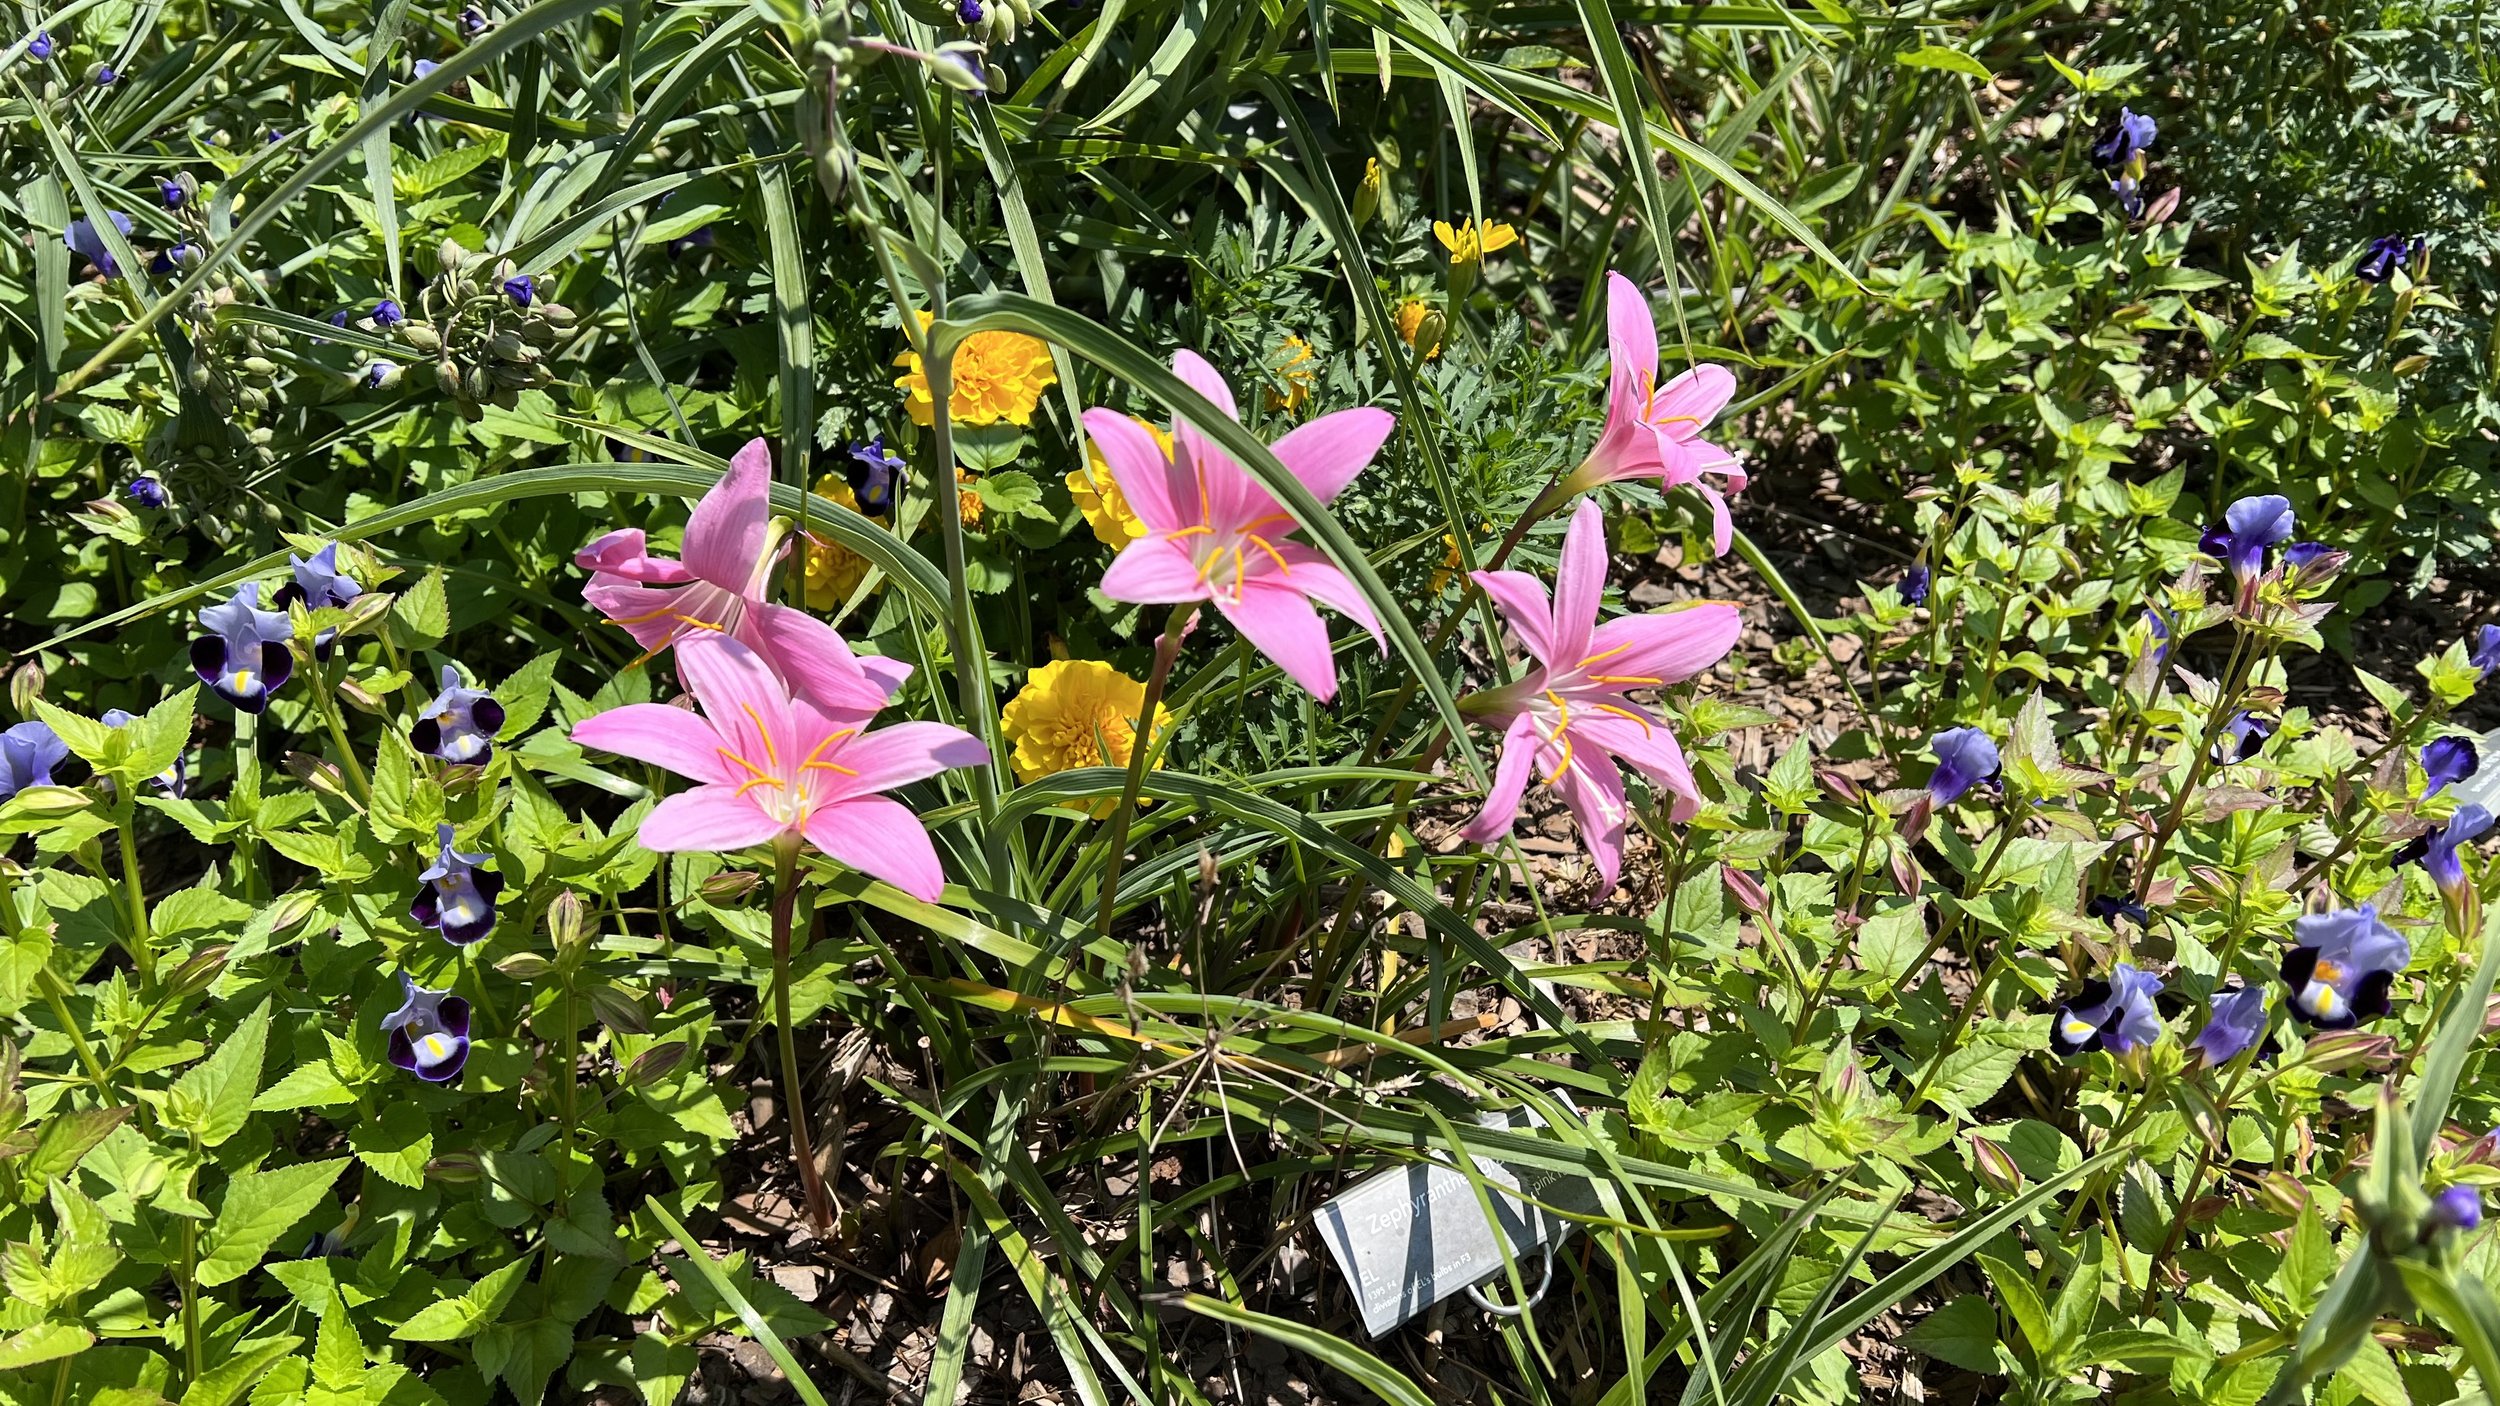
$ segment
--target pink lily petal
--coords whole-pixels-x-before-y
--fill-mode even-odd
[[[1650,405],[1649,420],[1671,430],[1680,430],[1679,439],[1692,439],[1720,413],[1733,397],[1737,383],[1732,373],[1718,364],[1698,364],[1659,387]],[[1651,360],[1654,367],[1655,348],[1653,343]]]
[[[1535,720],[1524,713],[1512,719],[1504,736],[1495,771],[1482,810],[1461,832],[1466,840],[1486,845],[1512,833],[1538,748]]]
[[[686,709],[655,703],[641,703],[614,708],[578,723],[570,734],[577,745],[655,765],[703,783],[733,783],[743,778],[743,772],[722,757],[723,739],[709,722]]]
[[[1589,653],[1587,646],[1601,606],[1609,555],[1605,540],[1602,512],[1593,499],[1582,498],[1575,509],[1560,558],[1548,646],[1555,652],[1545,660],[1552,667],[1565,668]]]
[[[718,590],[707,583],[689,581],[684,585],[642,586],[613,577],[601,577],[584,586],[584,599],[610,622],[623,629],[645,650],[658,650],[685,628],[685,599],[690,592]]]
[[[1112,599],[1141,604],[1165,604],[1208,599],[1212,591],[1190,555],[1167,537],[1140,538],[1121,550],[1102,579],[1101,590]]]
[[[1603,624],[1592,634],[1584,663],[1589,672],[1613,680],[1658,680],[1657,684],[1624,682],[1623,688],[1671,685],[1702,673],[1730,652],[1742,632],[1742,614],[1734,605],[1712,602],[1657,613],[1618,617]]]
[[[675,657],[678,671],[730,751],[773,770],[798,764],[783,752],[799,743],[799,732],[786,685],[751,648],[729,636],[711,631],[693,632],[678,642]]]
[[[991,757],[983,741],[961,729],[933,722],[906,722],[868,732],[822,751],[822,762],[829,767],[839,767],[828,795],[844,798],[884,791],[932,776],[953,768],[985,765]]]
[[[1678,823],[1689,820],[1698,810],[1703,799],[1681,748],[1663,720],[1627,706],[1626,711],[1642,715],[1637,718],[1605,713],[1575,715],[1571,732],[1586,746],[1594,746],[1638,769],[1656,788],[1670,796],[1670,818]]]
[[[1238,410],[1228,385],[1219,372],[1194,350],[1182,349],[1174,357],[1174,369],[1179,378],[1216,406],[1228,418],[1239,420]]]
[[[1505,570],[1472,572],[1471,579],[1484,591],[1531,655],[1543,661],[1554,657],[1550,636],[1552,609],[1543,582],[1527,572]]]
[[[861,796],[816,809],[804,827],[805,838],[830,857],[855,870],[878,879],[923,902],[935,903],[943,896],[944,874],[933,845],[919,818],[902,804],[877,796]]]
[[[722,479],[702,497],[691,514],[684,538],[683,563],[693,574],[736,593],[749,594],[765,552],[771,460],[767,442],[759,436],[737,452]]]
[[[679,562],[648,557],[646,533],[639,529],[620,529],[600,537],[577,552],[574,560],[579,567],[610,576],[655,584],[672,584],[692,580],[692,575]]]
[[[1622,846],[1630,819],[1622,778],[1616,765],[1605,757],[1588,755],[1593,749],[1580,749],[1553,784],[1576,820],[1583,841],[1609,891],[1620,875]]]
[[[863,719],[881,710],[891,694],[880,681],[871,679],[838,631],[822,620],[787,606],[764,604],[747,609],[736,635],[750,645],[789,683],[792,692],[815,703],[825,711]]]
[[[641,821],[636,837],[645,848],[659,852],[690,850],[732,851],[767,842],[782,832],[785,827],[749,798],[738,794],[736,787],[706,785],[666,798]]]
[[[1386,655],[1385,634],[1370,603],[1349,577],[1318,550],[1298,542],[1286,542],[1276,548],[1289,570],[1277,574],[1272,562],[1267,563],[1269,579],[1288,586],[1341,613],[1370,633]]]
[[[1718,490],[1697,480],[1692,486],[1704,499],[1711,509],[1713,527],[1712,532],[1714,555],[1723,556],[1732,548],[1733,532],[1731,513],[1725,498]]]
[[[1252,644],[1323,703],[1334,697],[1337,681],[1327,631],[1309,600],[1297,591],[1268,579],[1254,578],[1246,582],[1238,602],[1215,597],[1216,607]]]
[[[865,675],[882,690],[888,702],[897,696],[914,672],[915,666],[907,662],[881,655],[856,655],[856,659]]]
[[[1154,533],[1168,533],[1202,521],[1196,481],[1167,456],[1151,434],[1130,417],[1104,408],[1087,409],[1082,422],[1136,516]]]
[[[1290,431],[1271,446],[1276,457],[1323,503],[1329,502],[1371,463],[1395,426],[1395,417],[1381,409],[1366,407],[1329,413]]]
[[[1619,420],[1636,420],[1657,371],[1658,341],[1653,311],[1646,293],[1622,274],[1610,271],[1608,278],[1608,318],[1611,366],[1608,427],[1611,431]]]

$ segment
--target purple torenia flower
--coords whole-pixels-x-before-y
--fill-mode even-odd
[[[150,275],[162,277],[176,273],[184,266],[196,260],[201,252],[198,246],[187,240],[180,240],[154,254],[149,263]]]
[[[2455,811],[2444,827],[2419,836],[2398,849],[2393,857],[2396,864],[2419,862],[2443,894],[2453,905],[2468,891],[2459,850],[2491,829],[2495,816],[2481,804],[2469,803]]]
[[[1985,733],[1976,728],[1964,727],[1939,733],[1930,743],[1938,762],[1926,787],[1937,805],[1952,805],[1974,786],[1995,778],[2001,769],[2001,759],[1997,748]]]
[[[502,288],[517,306],[524,308],[531,306],[535,296],[534,278],[529,275],[520,275],[503,281]]]
[[[2486,625],[2481,627],[2469,659],[2473,666],[2487,673],[2500,666],[2500,625]]]
[[[2266,549],[2290,536],[2296,523],[2289,501],[2280,495],[2262,495],[2238,499],[2226,511],[2224,524],[2207,529],[2200,541],[2200,550],[2221,560],[2245,591],[2263,570]]]
[[[1931,584],[1931,573],[1928,567],[1922,563],[1913,563],[1902,575],[1897,585],[1897,594],[1903,605],[1914,607],[1924,603],[1928,597]]]
[[[2112,895],[2097,895],[2086,902],[2085,910],[2088,915],[2108,921],[2120,916],[2131,918],[2139,928],[2149,927],[2150,913],[2145,905],[2122,896]]]
[[[0,732],[0,801],[12,797],[28,786],[48,786],[54,784],[52,770],[68,759],[70,750],[49,725],[40,721],[26,721]]]
[[[2203,1028],[2189,1043],[2209,1068],[2224,1065],[2252,1046],[2263,1034],[2267,1023],[2266,994],[2262,987],[2244,987],[2215,995],[2211,1003],[2209,1016]]]
[[[328,543],[308,559],[299,559],[290,554],[289,562],[293,580],[275,593],[271,602],[282,610],[301,600],[308,610],[343,607],[362,595],[362,586],[337,568],[338,543]],[[326,660],[337,634],[336,628],[324,628],[316,634],[313,646],[316,657]]]
[[[119,277],[121,268],[92,220],[81,218],[69,222],[63,237],[66,247],[83,258],[107,279]],[[125,238],[136,228],[130,217],[120,212],[107,210],[106,216]]]
[[[2421,759],[2427,782],[2424,799],[2434,796],[2447,786],[2472,776],[2479,770],[2479,752],[2473,740],[2464,737],[2451,736],[2435,739],[2423,748]]]
[[[671,257],[679,257],[713,247],[718,237],[712,225],[706,224],[685,235],[667,242],[667,251]]]
[[[2147,643],[2152,661],[2157,664],[2165,660],[2171,646],[2172,630],[2168,617],[2159,609],[2148,606],[2144,613],[2144,621],[2147,631]]]
[[[2212,746],[2213,760],[2223,766],[2249,761],[2259,753],[2274,730],[2275,724],[2270,720],[2243,710],[2233,714]]]
[[[47,31],[38,31],[27,43],[26,53],[35,59],[42,60],[50,58],[54,51],[54,42]]]
[[[2417,259],[2426,248],[2426,242],[2421,236],[2381,235],[2370,242],[2356,271],[2357,276],[2376,285],[2386,283],[2399,266]]]
[[[438,854],[435,863],[420,875],[423,885],[411,906],[411,917],[420,925],[436,929],[445,940],[457,946],[469,946],[487,936],[495,922],[494,902],[503,884],[499,873],[477,868],[492,856],[466,853],[454,849],[452,825],[438,825]]]
[[[459,30],[464,37],[475,38],[489,27],[489,18],[478,5],[471,4],[463,7],[457,18]]]
[[[257,713],[266,707],[269,696],[290,677],[294,660],[287,643],[293,636],[287,615],[261,608],[258,583],[244,583],[226,603],[200,611],[197,619],[210,633],[191,642],[190,651],[196,675],[214,691],[240,710]]]
[[[2298,944],[2285,955],[2280,972],[2290,992],[2290,1009],[2309,1024],[2322,1029],[2348,1029],[2387,1011],[2394,978],[2410,959],[2410,943],[2379,920],[2374,904],[2364,904],[2351,909],[2302,917],[2293,923]]]
[[[372,320],[379,326],[386,328],[395,327],[405,321],[405,313],[401,305],[392,298],[384,298],[377,303],[371,313]]]
[[[170,796],[178,799],[187,795],[187,759],[178,754],[173,764],[152,778],[156,785]],[[107,727],[120,728],[136,720],[136,716],[126,710],[116,708],[105,710],[100,719]]]
[[[874,517],[888,516],[894,509],[896,493],[905,476],[905,460],[887,450],[881,435],[853,448],[848,452],[856,467],[845,469],[845,477],[863,514]]]
[[[455,666],[445,663],[440,671],[441,691],[423,708],[421,718],[411,727],[410,742],[418,750],[452,764],[483,761],[504,721],[504,711],[487,691],[465,686]]]
[[[2058,1006],[2051,1030],[2053,1044],[2059,1052],[2071,1055],[2097,1049],[2123,1055],[2155,1041],[2161,1033],[2161,1022],[2152,1000],[2163,988],[2162,981],[2128,963],[2116,964],[2107,980],[2089,981],[2075,998]]]
[[[91,81],[98,88],[107,87],[118,81],[120,75],[108,64],[98,64],[91,73]]]
[[[403,1005],[382,1020],[381,1028],[389,1033],[389,1057],[394,1065],[432,1083],[445,1083],[459,1076],[470,1049],[470,1003],[447,990],[427,989],[402,972]]]
[[[153,509],[163,509],[170,501],[170,497],[163,485],[152,477],[141,475],[133,479],[124,489],[125,496],[142,507]]]
[[[2123,105],[2118,114],[2105,125],[2090,151],[2090,158],[2095,166],[2105,170],[2124,167],[2148,150],[2158,135],[2158,126],[2152,118],[2134,113]]]
[[[2480,1225],[2483,1213],[2481,1194],[2474,1186],[2459,1184],[2444,1188],[2432,1197],[2431,1221],[2436,1226],[2464,1231],[2474,1230]]]

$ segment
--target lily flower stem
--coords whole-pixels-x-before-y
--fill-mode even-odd
[[[2168,847],[2183,822],[2187,807],[2210,766],[2214,742],[2233,712],[2256,662],[2248,652],[2249,634],[2244,630],[2236,641],[2222,688],[2207,716],[2189,760],[2189,768],[2155,834],[2154,842],[2138,867],[2135,897],[2140,902],[2145,899]]]
[[[116,802],[115,810],[120,858],[130,929],[128,945],[142,989],[153,986],[154,958],[148,908],[138,858],[134,818],[135,804],[125,795]]]
[[[1157,642],[1152,666],[1143,694],[1138,716],[1138,739],[1133,743],[1121,799],[1113,814],[1101,882],[1097,929],[1100,936],[1110,938],[1116,913],[1119,881],[1123,869],[1129,832],[1149,761],[1162,739],[1153,735],[1153,722],[1184,635],[1197,610],[1196,601],[1175,605]]]
[[[789,1123],[792,1155],[802,1187],[808,1220],[820,1238],[830,1235],[834,1222],[834,1208],[813,1152],[811,1119],[807,1109],[796,1052],[789,997],[793,918],[799,887],[797,864],[799,849],[794,839],[786,837],[775,846],[775,888],[772,912],[773,992],[781,1091]]]

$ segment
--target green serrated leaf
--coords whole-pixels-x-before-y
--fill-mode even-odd
[[[217,1044],[209,1058],[184,1073],[174,1084],[165,1105],[176,1126],[192,1134],[203,1147],[215,1148],[231,1138],[247,1122],[258,1088],[270,1024],[271,1000],[267,999]]]
[[[349,1164],[349,1159],[341,1158],[237,1175],[230,1182],[204,1240],[197,1280],[209,1288],[232,1281],[251,1271],[280,1236],[310,1214]]]

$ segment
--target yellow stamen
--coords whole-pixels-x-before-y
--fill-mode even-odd
[[[740,784],[733,794],[742,797],[746,792],[759,785],[770,785],[779,788],[785,787],[783,781],[779,778],[767,775],[761,775]]]
[[[800,770],[817,769],[831,770],[843,775],[858,776],[858,771],[831,762],[819,760],[820,754],[829,746],[856,733],[857,729],[844,729],[824,737],[803,762]]]
[[[1577,667],[1584,669],[1626,652],[1634,647],[1630,641],[1613,649],[1585,657]]]
[[[1635,722],[1640,726],[1647,737],[1653,732],[1648,721],[1637,713],[1617,706],[1600,703],[1594,705],[1598,710],[1619,716]]]
[[[1561,738],[1563,750],[1554,770],[1547,778],[1547,785],[1557,784],[1563,775],[1570,771],[1574,755],[1574,742],[1568,735],[1564,734]]]
[[[743,756],[724,747],[716,747],[716,754],[736,765],[744,768],[756,779],[769,779],[769,774]]]
[[[695,627],[713,630],[714,632],[728,633],[728,626],[682,614],[673,614],[675,618]]]
[[[669,603],[642,615],[625,618],[609,617],[606,622],[617,626],[629,626],[644,623],[665,617],[677,615],[674,598]]]
[[[1619,686],[1659,686],[1665,682],[1662,678],[1650,676],[1595,675],[1584,675],[1587,681]]]
[[[1167,540],[1178,540],[1185,537],[1212,533],[1214,529],[1209,524],[1201,524],[1167,533]]]
[[[754,725],[766,751],[768,760],[777,771],[781,767],[773,740],[763,721],[750,704],[742,703],[738,705]]]
[[[1248,534],[1246,539],[1260,548],[1278,567],[1281,573],[1290,576],[1290,567],[1277,548],[1268,542],[1264,537],[1254,534]]]

